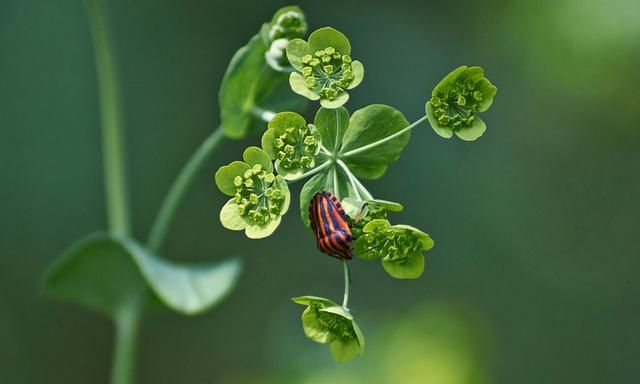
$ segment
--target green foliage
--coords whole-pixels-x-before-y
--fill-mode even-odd
[[[411,135],[411,129],[427,119],[439,135],[450,138],[454,133],[463,140],[476,140],[487,127],[476,114],[488,110],[497,89],[485,78],[481,67],[459,67],[436,86],[426,107],[426,115],[410,125],[401,112],[387,105],[373,104],[357,110],[351,115],[344,106],[349,98],[348,90],[355,88],[364,78],[363,64],[351,58],[352,47],[346,36],[333,28],[325,27],[312,32],[307,41],[287,34],[286,57],[294,71],[288,76],[291,90],[307,99],[321,103],[312,125],[296,112],[274,113],[261,140],[262,150],[250,146],[254,159],[250,162],[245,151],[245,162],[236,161],[219,169],[215,181],[222,192],[233,197],[222,209],[220,216],[224,226],[233,230],[245,230],[248,237],[259,238],[272,235],[290,203],[287,183],[310,177],[300,191],[300,214],[304,225],[310,227],[308,213],[310,200],[318,192],[329,191],[343,203],[356,256],[366,260],[379,260],[389,275],[399,279],[416,279],[423,274],[425,261],[423,253],[434,246],[433,240],[423,231],[408,225],[391,225],[387,218],[389,212],[400,212],[404,208],[401,204],[375,198],[359,179],[378,179],[385,174],[390,164],[398,160]],[[339,361],[348,361],[364,350],[364,340],[347,307],[349,296],[348,262],[345,260],[345,297],[342,305],[320,297],[304,296],[292,300],[307,307],[301,316],[306,336],[319,343],[329,344],[334,358]],[[276,15],[269,30],[263,28],[263,41],[272,41],[273,58],[280,60],[281,45],[273,38],[276,20],[285,20],[297,34],[303,29],[300,20],[290,14],[290,18]],[[243,115],[235,111],[239,120]]]
[[[409,125],[403,114],[399,111],[386,105],[374,104],[363,108],[354,112],[344,135],[340,152],[344,154],[350,151],[357,150],[398,132]],[[350,170],[357,176],[367,179],[376,179],[383,176],[389,164],[398,160],[402,151],[410,139],[410,130],[405,133],[376,147],[376,151],[367,151],[345,157],[345,161]]]
[[[306,23],[304,15],[298,7],[287,7],[276,12],[272,21],[263,25],[260,33],[253,36],[247,44],[238,50],[231,60],[225,73],[219,92],[220,113],[222,125],[226,136],[230,138],[241,139],[251,132],[261,132],[265,118],[262,112],[272,110],[300,110],[304,105],[304,101],[292,96],[287,82],[288,74],[281,72],[288,67],[284,53],[289,38],[302,36],[306,31]]]
[[[204,312],[218,303],[228,295],[234,287],[241,269],[241,262],[237,259],[220,262],[197,264],[188,264],[171,262],[163,259],[133,240],[115,237],[101,233],[97,233],[80,240],[62,255],[46,274],[44,284],[44,291],[49,295],[90,308],[112,318],[129,305],[133,297],[142,294],[148,287],[157,300],[172,310],[187,315],[193,315]]]
[[[315,126],[311,124],[307,124],[303,117],[293,112],[283,112],[278,114],[269,122],[267,130],[262,138],[262,147],[275,162],[275,170],[286,180],[293,180],[302,176],[305,171],[315,167],[315,159],[320,150],[321,142],[320,136]]]
[[[386,219],[373,219],[362,228],[363,235],[356,240],[355,245],[356,255],[364,259],[369,260],[380,258],[384,269],[393,277],[400,279],[415,279],[422,275],[424,268],[424,256],[421,252],[430,250],[434,245],[433,240],[425,233],[413,227],[406,225],[391,225]]]
[[[290,194],[287,184],[280,175],[276,176],[273,173],[273,168],[269,154],[257,147],[248,147],[243,154],[244,162],[236,161],[219,169],[215,176],[216,183],[222,192],[232,197],[222,209],[220,213],[220,220],[224,227],[233,230],[244,230],[248,238],[257,239],[270,236],[280,223],[281,217],[287,212],[290,201]]]
[[[324,298],[312,296],[303,296],[291,299],[296,303],[307,306],[301,317],[304,332],[308,338],[318,343],[325,344],[329,344],[332,355],[338,362],[346,362],[352,359],[358,354],[362,355],[364,352],[365,343],[363,334],[348,309]]]
[[[482,67],[473,67],[461,66],[446,76],[433,90],[431,99],[426,104],[426,110],[429,122],[436,133],[445,138],[450,138],[454,133],[463,140],[472,141],[480,137],[486,130],[486,125],[477,114],[486,111],[491,105],[497,90],[484,75]]]
[[[290,63],[298,72],[291,73],[290,78],[291,87],[293,91],[311,100],[320,100],[321,105],[326,108],[338,108],[348,101],[349,95],[346,90],[355,88],[364,79],[364,69],[362,63],[351,59],[351,44],[344,34],[330,27],[326,27],[314,31],[309,37],[308,43],[301,39],[295,39],[288,43],[286,52]]]

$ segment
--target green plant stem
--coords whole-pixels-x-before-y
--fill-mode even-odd
[[[343,261],[344,280],[345,284],[343,301],[342,306],[346,309],[348,304],[349,299],[350,281],[349,267],[347,259]]]
[[[348,167],[342,160],[338,159],[337,163],[343,170],[347,176],[356,194],[356,198],[360,200],[364,197],[365,200],[373,200],[373,196],[371,194],[357,178],[349,169]]]
[[[224,138],[223,128],[220,126],[210,134],[193,154],[176,178],[164,200],[152,226],[148,240],[148,247],[156,251],[161,248],[165,240],[168,230],[178,208],[181,203],[199,171],[220,144]]]
[[[308,171],[304,173],[299,177],[295,179],[291,180],[288,180],[288,184],[291,184],[296,182],[297,181],[302,180],[306,178],[314,175],[320,172],[331,165],[333,163],[330,161],[325,161],[325,162]]]
[[[111,380],[111,384],[131,384],[135,382],[135,366],[138,335],[143,312],[142,307],[146,289],[142,287],[139,291],[132,294],[132,299],[115,317],[115,337],[114,356],[112,364]]]
[[[428,119],[426,115],[399,131],[391,135],[377,141],[369,144],[344,153],[340,154],[340,158],[346,158],[369,150],[385,143],[398,137],[412,129],[424,121]]]
[[[112,51],[105,19],[98,0],[85,0],[88,15],[88,19],[93,39],[101,118],[104,176],[109,232],[115,235],[126,236],[130,230],[130,222],[123,152],[122,122],[116,69],[114,56]]]

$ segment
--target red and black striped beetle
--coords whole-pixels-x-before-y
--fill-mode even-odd
[[[323,191],[314,195],[310,202],[309,209],[309,218],[312,229],[315,235],[318,249],[325,254],[335,257],[341,260],[348,260],[352,259],[352,236],[351,231],[347,223],[346,215],[341,204],[335,196],[329,192]]]

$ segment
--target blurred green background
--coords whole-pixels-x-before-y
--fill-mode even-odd
[[[218,309],[193,319],[166,313],[147,318],[142,335],[138,376],[142,383],[627,383],[636,381],[640,349],[639,331],[640,213],[640,2],[635,0],[485,1],[364,1],[300,1],[312,28],[331,25],[347,33],[367,73],[347,106],[352,110],[371,103],[387,103],[403,111],[410,122],[420,117],[434,84],[460,64],[481,65],[499,90],[493,108],[483,116],[490,129],[476,143],[440,139],[426,124],[415,130],[407,149],[382,180],[367,183],[375,196],[404,203],[406,210],[394,218],[430,232],[437,245],[427,256],[427,269],[422,279],[407,282],[390,279],[378,264],[354,261],[351,305],[368,340],[366,357],[341,365],[332,361],[327,348],[306,340],[299,324],[300,309],[288,298],[309,293],[339,299],[342,293],[341,264],[319,253],[293,210],[273,238],[255,242],[222,228],[216,215],[226,199],[211,181],[216,167],[239,157],[244,145],[258,141],[228,142],[201,175],[175,222],[165,255],[176,260],[211,260],[240,254],[246,265],[237,290]],[[80,0],[1,0],[0,5],[0,240],[0,383],[107,383],[113,331],[107,320],[78,307],[45,299],[39,287],[43,270],[75,239],[105,225],[95,69],[84,8]],[[143,239],[167,188],[188,156],[218,123],[217,90],[230,57],[284,1],[107,1],[124,100],[127,154],[135,233]]]

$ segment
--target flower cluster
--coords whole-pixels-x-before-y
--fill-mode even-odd
[[[293,112],[283,112],[275,115],[273,119],[269,122],[268,127],[262,138],[262,147],[270,156],[275,162],[276,171],[286,180],[292,180],[298,178],[307,170],[315,167],[316,163],[315,159],[320,150],[321,139],[317,129],[313,124],[307,124],[304,118],[298,114]]]
[[[296,303],[307,306],[301,317],[304,331],[307,337],[316,342],[324,344],[329,344],[332,354],[337,361],[344,362],[350,360],[358,354],[364,354],[364,337],[353,317],[347,309],[327,299],[313,296],[304,296],[291,299]]]
[[[313,32],[310,36],[308,43],[301,39],[293,39],[287,47],[287,56],[292,66],[298,71],[290,74],[290,83],[293,91],[312,100],[320,100],[322,106],[329,108],[336,108],[342,105],[347,101],[349,96],[346,90],[352,89],[359,85],[364,76],[364,68],[360,62],[351,58],[351,47],[347,38],[340,31],[327,27]]]
[[[321,252],[334,255],[337,251],[367,260],[379,260],[389,275],[399,279],[416,279],[423,274],[425,263],[424,252],[433,248],[434,242],[427,233],[408,225],[391,225],[387,213],[403,211],[399,203],[375,199],[360,180],[378,179],[384,175],[391,164],[398,160],[411,135],[411,129],[427,119],[438,135],[449,138],[455,134],[465,140],[476,140],[487,127],[477,115],[489,109],[497,90],[485,77],[481,67],[460,67],[444,78],[434,89],[426,107],[426,116],[411,124],[399,110],[384,104],[369,105],[350,113],[343,105],[349,100],[349,91],[358,86],[364,78],[364,66],[352,57],[350,41],[340,32],[330,27],[321,28],[311,33],[307,41],[297,37],[307,29],[302,12],[288,7],[276,13],[269,27],[262,30],[263,41],[271,45],[265,57],[272,68],[281,68],[288,63],[294,70],[287,76],[292,91],[320,104],[312,124],[298,113],[273,111],[259,103],[260,98],[248,97],[244,103],[235,103],[227,115],[227,122],[235,116],[242,129],[246,124],[242,112],[248,106],[269,123],[261,139],[262,149],[253,146],[245,152],[244,162],[234,162],[218,171],[216,181],[221,191],[232,197],[222,210],[220,217],[224,227],[236,230],[243,230],[249,238],[266,237],[274,231],[289,206],[289,190],[286,183],[310,177],[300,191],[300,214],[304,225],[314,229],[315,242]],[[294,298],[294,302],[307,306],[302,315],[303,332],[313,341],[329,345],[335,360],[346,361],[364,352],[364,339],[349,309],[350,261],[343,257],[345,288],[342,306],[322,297],[306,296]],[[238,93],[247,91],[243,76],[238,75],[235,85]],[[258,95],[279,95],[276,89],[267,91],[259,90]],[[319,204],[315,196],[330,196]],[[276,108],[283,109],[283,104],[275,103]],[[247,59],[251,63],[261,62]]]
[[[307,25],[304,14],[298,7],[293,6],[280,9],[274,16],[266,34],[266,41],[269,47],[265,55],[266,62],[276,71],[284,71],[289,67],[285,52],[287,46],[290,40],[304,36],[307,30]]]
[[[232,197],[222,209],[220,215],[220,220],[224,227],[233,230],[244,230],[248,238],[261,238],[269,236],[277,227],[281,220],[281,216],[285,214],[289,207],[290,195],[287,184],[281,176],[274,176],[270,157],[262,149],[255,147],[248,147],[243,154],[244,162],[236,161],[219,169],[215,176],[216,183],[222,192]]]
[[[462,66],[447,75],[434,89],[431,98],[426,105],[426,110],[429,121],[436,132],[442,137],[450,138],[454,133],[463,140],[474,140],[481,136],[486,129],[485,123],[477,116],[478,112],[484,112],[490,107],[497,90],[484,76],[483,68]]]
[[[429,250],[434,246],[433,240],[425,233],[409,225],[391,225],[387,219],[373,219],[364,226],[362,230],[364,234],[355,242],[356,255],[364,259],[371,260],[380,258],[384,268],[391,276],[401,279],[415,279],[422,275],[424,268],[424,256],[421,252]]]

